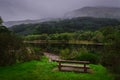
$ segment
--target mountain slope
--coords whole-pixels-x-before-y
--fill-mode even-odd
[[[40,23],[34,24],[23,24],[14,26],[10,28],[12,31],[20,35],[24,35],[35,34],[42,34],[44,33],[47,34],[45,33],[49,34],[58,33],[69,32],[73,32],[83,30],[94,30],[98,29],[102,27],[109,26],[116,26],[120,25],[120,21],[119,21],[115,19],[98,18],[82,17],[81,17],[79,18],[67,19],[59,21],[52,21]]]
[[[57,19],[53,18],[44,18],[46,19],[42,19],[32,20],[27,20],[15,21],[10,21],[4,22],[4,25],[8,27],[14,26],[14,25],[27,24],[32,24],[44,22],[49,21],[60,20],[56,18]]]
[[[65,14],[66,19],[67,18],[80,17],[90,17],[103,18],[114,18],[119,19],[120,17],[120,8],[114,7],[83,7],[83,8],[75,10]]]

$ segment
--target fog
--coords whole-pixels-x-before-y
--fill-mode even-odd
[[[113,7],[120,7],[120,0],[0,0],[0,16],[2,16],[3,20],[6,21],[24,20],[27,19],[35,19],[52,18],[56,18],[61,17],[66,13],[73,10],[88,6],[105,6],[110,7],[108,6]]]

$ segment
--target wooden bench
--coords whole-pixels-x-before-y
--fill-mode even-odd
[[[76,72],[84,72],[84,73],[88,72],[89,66],[87,65],[91,62],[87,61],[79,61],[65,60],[56,60],[54,61],[58,62],[58,67],[59,71],[71,71],[71,69],[69,70],[65,70],[61,69],[64,67],[68,67],[66,69],[72,68],[76,69]],[[79,71],[81,69],[84,71]],[[73,69],[72,71],[74,71]]]

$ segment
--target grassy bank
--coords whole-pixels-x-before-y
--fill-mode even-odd
[[[51,62],[48,62],[48,60],[44,58],[45,59],[43,59],[40,61],[33,61],[20,64],[17,64],[12,66],[4,67],[0,67],[0,80],[113,80],[112,77],[109,76],[106,70],[103,66],[99,65],[95,65],[91,64],[90,66],[93,70],[93,73],[89,74],[91,73],[87,74],[89,73],[79,73],[69,72],[65,72],[53,71],[53,70],[56,66],[57,63],[53,62],[49,63]]]

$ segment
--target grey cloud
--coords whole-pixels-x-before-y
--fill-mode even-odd
[[[119,4],[120,4],[120,0],[0,0],[0,16],[2,16],[4,20],[8,21],[9,20],[13,20],[30,19],[37,19],[41,18],[54,17],[60,17],[67,12],[71,11],[75,9],[78,9],[82,7],[89,6],[109,6],[120,7]]]

